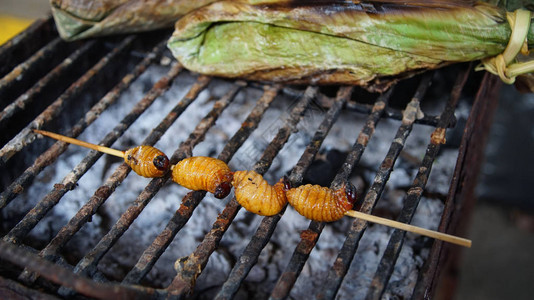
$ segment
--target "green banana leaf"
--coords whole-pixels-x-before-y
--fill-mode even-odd
[[[180,17],[197,8],[215,1],[211,0],[129,0],[50,0],[51,10],[59,33],[62,38],[69,41],[91,37],[122,33],[128,33],[146,31],[163,28],[171,28]]]
[[[219,1],[192,11],[177,22],[168,46],[174,55],[186,68],[199,73],[225,77],[296,84],[355,84],[363,86],[372,91],[382,91],[397,80],[425,70],[438,68],[447,64],[477,60],[502,53],[508,42],[511,32],[504,8],[487,3],[472,1],[348,1],[300,0],[296,1],[264,0],[240,0],[236,1]],[[533,41],[533,33],[531,24],[528,40]]]

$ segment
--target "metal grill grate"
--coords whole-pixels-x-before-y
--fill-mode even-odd
[[[275,158],[281,154],[309,111],[319,106],[319,117],[309,126],[315,128],[294,167],[290,169],[289,178],[294,187],[303,184],[326,139],[335,134],[330,131],[343,114],[365,122],[331,184],[336,189],[362,165],[362,157],[381,119],[400,120],[397,132],[368,189],[362,195],[358,210],[372,214],[383,193],[414,126],[430,126],[434,128],[412,184],[407,189],[398,220],[409,224],[424,193],[433,164],[439,155],[447,129],[459,126],[454,114],[463,92],[468,99],[474,88],[478,90],[466,128],[448,195],[441,196],[445,199],[440,231],[454,233],[459,212],[475,182],[487,125],[495,105],[498,85],[492,76],[486,75],[483,80],[466,65],[424,74],[403,82],[381,95],[368,94],[357,87],[293,87],[238,81],[232,82],[191,74],[167,56],[165,45],[169,32],[114,37],[67,44],[58,38],[51,20],[42,20],[0,49],[2,63],[0,89],[3,110],[0,114],[0,127],[5,133],[0,154],[3,190],[0,196],[0,206],[3,216],[0,258],[9,264],[1,270],[1,293],[17,292],[28,295],[86,296],[100,298],[188,297],[197,294],[196,284],[242,207],[234,199],[230,199],[210,227],[206,224],[204,237],[187,257],[174,257],[176,272],[174,277],[163,280],[167,285],[162,287],[150,283],[147,276],[180,232],[194,216],[195,211],[206,196],[206,192],[189,192],[181,200],[179,207],[121,278],[109,278],[100,269],[107,255],[153,199],[170,183],[169,176],[150,180],[135,199],[127,199],[128,204],[111,227],[100,236],[84,234],[83,230],[105,203],[118,194],[117,190],[131,172],[124,162],[107,177],[74,215],[52,237],[36,242],[31,234],[61,202],[67,201],[64,196],[81,184],[81,179],[99,160],[101,153],[91,151],[58,183],[49,183],[50,191],[21,215],[12,214],[12,209],[46,167],[61,162],[67,144],[38,139],[31,129],[40,128],[61,132],[76,138],[98,120],[100,115],[117,104],[117,100],[136,85],[147,69],[161,61],[170,61],[166,67],[167,72],[145,90],[144,95],[99,143],[108,147],[120,140],[154,103],[174,89],[177,81],[189,81],[188,89],[177,103],[144,138],[142,145],[156,145],[177,120],[187,118],[186,110],[207,90],[225,88],[224,92],[172,154],[171,163],[175,163],[193,154],[219,119],[223,119],[227,107],[245,105],[233,102],[241,95],[252,108],[233,135],[225,140],[218,158],[228,163],[258,129],[269,110],[278,101],[296,101],[280,119],[281,123],[255,162],[247,167],[261,174],[268,174]],[[219,299],[235,298],[273,237],[286,208],[279,215],[263,218],[227,273],[227,277],[212,295]],[[333,246],[338,250],[330,270],[320,270],[326,274],[323,285],[311,293],[320,298],[332,299],[338,294],[368,226],[367,222],[356,219],[346,222],[345,241]],[[286,267],[272,283],[270,294],[256,294],[260,298],[269,296],[274,299],[289,297],[324,229],[328,224],[311,221],[288,257]],[[393,230],[364,298],[378,300],[386,291],[406,237],[405,231]],[[423,247],[429,252],[416,284],[412,289],[414,299],[433,293],[450,246],[434,240]],[[65,252],[74,238],[81,235],[85,239],[93,239],[91,249],[77,249],[81,256],[71,259]],[[431,96],[448,99],[435,116],[420,110],[421,102]],[[436,78],[443,83],[452,71],[457,73],[451,88],[446,88],[447,98],[431,81]]]

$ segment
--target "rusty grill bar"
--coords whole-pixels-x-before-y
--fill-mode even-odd
[[[440,117],[437,127],[432,134],[430,143],[427,148],[426,152],[421,165],[412,185],[407,193],[404,206],[397,220],[404,223],[410,223],[415,213],[416,209],[428,180],[433,163],[437,156],[441,145],[445,143],[445,132],[454,117],[454,110],[457,105],[461,92],[467,79],[468,72],[467,70],[459,75],[451,93],[450,99]],[[393,271],[394,263],[397,259],[400,253],[406,232],[398,230],[394,230],[384,254],[381,260],[367,296],[368,299],[379,299],[382,295],[386,285]]]
[[[119,84],[115,87],[86,113],[84,118],[77,123],[73,127],[66,135],[76,137],[88,126],[107,108],[116,101],[121,93],[151,64],[156,57],[157,53],[161,53],[166,44],[162,42],[144,59],[140,62],[132,72],[124,77]],[[39,158],[35,160],[35,163],[30,167],[11,184],[8,188],[4,190],[0,196],[0,208],[5,207],[16,195],[16,191],[20,187],[26,187],[44,167],[51,163],[62,153],[66,150],[67,144],[65,143],[57,142]],[[33,98],[37,91],[32,88],[30,92],[26,92],[4,110],[9,113],[0,115],[2,120],[6,120],[16,113],[17,109],[14,107],[23,107],[28,105],[28,100]],[[47,77],[61,73],[63,63],[37,83],[39,85],[48,83]],[[77,49],[65,62],[69,63],[77,60],[80,54],[84,52]],[[102,145],[111,145],[114,140],[104,141]],[[81,47],[87,49],[86,45],[91,45],[95,43],[87,43]],[[19,102],[19,98],[24,100]],[[25,101],[24,103],[19,103]]]
[[[286,205],[280,214],[270,217],[264,217],[259,227],[231,272],[227,280],[223,285],[216,299],[231,299],[236,293],[241,283],[246,277],[256,262],[261,251],[269,241],[273,233],[276,226],[287,206]],[[298,185],[302,182],[304,174],[308,167],[312,162],[326,136],[337,119],[344,104],[350,96],[352,88],[340,88],[335,101],[326,114],[314,136],[291,173],[289,179],[292,185]]]
[[[0,198],[0,209],[4,214],[32,184],[46,167],[56,163],[67,150],[68,144],[37,139],[32,129],[39,128],[63,132],[69,136],[78,137],[104,113],[154,65],[167,60],[167,72],[156,81],[124,117],[99,143],[109,147],[125,135],[132,125],[179,81],[194,78],[186,93],[146,136],[142,144],[154,146],[199,98],[202,92],[225,84],[226,92],[213,102],[213,108],[197,123],[195,128],[170,157],[173,164],[192,155],[196,147],[204,141],[219,119],[240,95],[254,104],[241,126],[227,141],[217,157],[228,163],[258,129],[265,115],[278,99],[296,101],[286,116],[280,116],[282,123],[254,165],[247,168],[265,175],[313,107],[322,109],[314,132],[289,175],[290,184],[297,186],[304,183],[304,178],[341,115],[350,114],[354,119],[366,115],[365,122],[331,184],[336,189],[358,168],[369,142],[374,138],[376,127],[381,119],[399,120],[400,124],[387,153],[356,209],[368,213],[373,213],[414,126],[431,126],[435,128],[412,184],[406,194],[398,220],[408,224],[413,217],[448,129],[456,126],[455,110],[466,84],[479,86],[480,80],[466,64],[449,91],[449,100],[439,115],[421,114],[421,104],[432,88],[434,73],[428,72],[405,83],[411,87],[402,88],[403,82],[381,95],[371,95],[354,87],[336,87],[334,93],[319,87],[290,87],[236,81],[230,82],[190,73],[170,58],[164,47],[170,32],[122,36],[69,43],[60,41],[49,19],[39,21],[0,49],[2,64],[0,84],[1,108],[0,127],[8,133],[0,150],[0,168],[4,173]],[[167,279],[167,287],[155,287],[147,283],[147,276],[180,232],[188,223],[207,193],[194,190],[185,194],[179,207],[121,279],[109,279],[99,271],[99,265],[153,199],[170,181],[170,175],[150,180],[104,235],[95,240],[91,249],[80,249],[83,254],[73,263],[63,257],[67,245],[85,226],[128,177],[130,170],[125,163],[120,164],[61,229],[42,246],[31,241],[30,234],[79,182],[80,178],[92,168],[103,154],[92,150],[62,181],[53,185],[48,193],[20,218],[3,223],[0,259],[9,263],[10,270],[0,269],[0,294],[18,290],[29,295],[41,291],[43,297],[54,295],[74,297],[79,294],[97,298],[187,298],[195,294],[196,282],[240,211],[240,206],[233,197],[227,203],[192,253],[184,257],[174,257],[176,276]],[[287,207],[280,214],[262,219],[240,256],[236,257],[222,286],[217,287],[216,299],[234,299],[274,235]],[[312,221],[302,233],[285,268],[272,286],[270,299],[283,299],[291,296],[291,292],[327,224]],[[341,287],[368,226],[367,222],[355,219],[350,224],[323,286],[315,291],[317,299],[334,299]],[[366,299],[379,299],[386,289],[406,236],[405,232],[394,229],[367,292]],[[414,292],[414,298],[432,293],[451,246],[434,241]],[[452,181],[440,227],[441,231],[452,233],[459,203],[454,201],[470,191],[457,188],[465,178],[457,176]],[[472,111],[469,125],[476,139],[463,141],[458,160],[458,171],[467,163],[463,158],[469,145],[484,139],[485,131],[472,130],[474,123],[493,112],[489,110]],[[474,105],[484,102],[495,103],[497,97],[486,91],[485,78]],[[56,95],[35,112],[28,111],[47,94]],[[47,70],[38,79],[26,74],[35,70]],[[480,160],[480,145],[469,157]],[[391,106],[398,98],[406,99],[400,108]],[[20,123],[20,115],[30,114],[33,119]],[[262,92],[259,98],[247,96],[249,91]],[[361,103],[359,97],[373,99]],[[38,35],[37,45],[29,46]],[[65,53],[58,55],[61,47]]]
[[[206,265],[210,255],[217,247],[222,237],[239,211],[240,206],[234,198],[228,204],[215,222],[211,230],[194,252],[188,257],[180,259],[178,268],[180,270],[169,287],[169,294],[178,296],[190,294],[197,278]],[[286,126],[280,129],[275,137],[269,145],[258,162],[254,165],[253,170],[263,175],[270,167],[274,158],[288,140],[295,127],[300,120],[311,101],[317,92],[317,88],[310,87],[306,90],[305,94],[291,112]]]
[[[419,107],[419,102],[424,95],[430,83],[431,76],[426,75],[419,85],[415,95],[407,106],[404,115],[402,124],[397,133],[393,143],[376,176],[372,187],[367,195],[363,205],[360,210],[364,212],[370,213],[384,188],[395,163],[409,135]],[[313,249],[326,223],[311,221],[307,231],[301,235],[301,241],[297,246],[288,266],[280,278],[272,294],[272,298],[277,299],[286,298],[288,295],[303,267],[310,253]],[[340,173],[334,180],[331,187],[335,188],[341,184],[343,180],[346,180],[345,174],[349,174],[354,164],[358,162],[365,148],[365,145],[371,136],[367,136],[363,131],[359,136],[354,149],[354,155],[353,164],[345,163],[347,170]],[[367,125],[371,128],[377,126],[374,119]],[[384,103],[379,102],[375,105],[381,113],[380,107],[384,107]]]
[[[195,191],[187,194],[182,201],[182,205],[167,225],[165,229],[154,241],[151,245],[144,253],[132,270],[128,273],[123,282],[131,284],[139,282],[148,272],[155,262],[169,245],[178,232],[185,224],[191,216],[193,211],[199,203],[205,197],[206,192],[200,191]],[[250,114],[243,124],[247,124],[240,128],[238,132],[228,142],[218,158],[226,162],[228,162],[245,140],[258,125],[264,112],[270,105],[279,91],[279,87],[275,86],[267,89]]]

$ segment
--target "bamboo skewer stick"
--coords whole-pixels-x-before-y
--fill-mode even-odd
[[[77,145],[91,149],[111,155],[120,157],[124,159],[125,151],[118,150],[90,143],[69,137],[51,132],[35,129],[33,131],[40,134],[44,136],[50,137],[57,140]]]
[[[367,221],[403,230],[410,232],[416,233],[421,235],[433,238],[465,247],[470,248],[472,244],[471,240],[427,229],[408,224],[371,215],[360,212],[358,211],[350,210],[345,213],[345,215],[350,217],[362,219]]]

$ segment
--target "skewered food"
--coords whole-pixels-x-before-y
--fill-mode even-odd
[[[90,37],[120,33],[127,33],[145,31],[162,28],[171,27],[179,17],[197,8],[207,4],[216,0],[194,0],[196,1],[182,0],[165,1],[159,0],[98,0],[94,1],[82,0],[50,0],[51,8],[58,30],[62,38],[68,40],[73,40]]]
[[[214,194],[215,197],[221,199],[227,196],[231,192],[233,174],[226,163],[218,159],[209,157],[199,156],[185,158],[172,167],[172,177],[173,181],[191,190],[203,190]]]
[[[230,186],[226,180],[221,184],[226,196],[231,188],[231,181],[235,186],[236,200],[246,209],[261,215],[274,215],[282,209],[288,199],[298,212],[313,220],[320,221],[333,221],[339,219],[344,215],[416,233],[471,248],[471,241],[466,239],[382,218],[356,211],[350,210],[356,198],[355,189],[348,183],[339,189],[333,190],[316,185],[307,185],[292,189],[288,180],[284,177],[275,186],[270,186],[261,175],[253,171],[237,171],[233,181],[232,174],[225,163],[217,159],[206,157],[193,157],[182,161],[186,161],[180,166],[185,170],[194,173],[192,180],[186,179],[182,176],[187,172],[175,176],[173,167],[173,179],[177,177],[192,189],[208,189],[210,185],[219,179],[213,179],[205,169],[190,163],[198,161],[200,165],[213,167],[216,173],[222,174],[227,181],[230,177]],[[51,132],[34,129],[34,132],[65,142],[74,144],[96,150],[108,154],[126,158],[123,151],[93,144]],[[146,161],[159,155],[146,154],[151,153],[159,154],[159,150],[154,152],[149,148],[139,149]],[[200,176],[209,176],[211,184],[202,183]],[[133,149],[144,147],[140,146]]]
[[[170,164],[169,160],[165,154],[158,149],[151,146],[144,145],[135,147],[124,152],[124,160],[132,169],[136,173],[141,176],[151,178],[161,177],[169,170]]]
[[[254,171],[235,171],[232,183],[234,187],[235,196],[238,203],[247,210],[253,213],[265,216],[271,216],[279,213],[287,202],[285,193],[285,189],[289,188],[287,180],[283,178],[273,186],[270,185],[263,177],[263,176]]]
[[[288,201],[295,210],[307,218],[315,221],[326,222],[331,222],[341,219],[347,211],[351,210],[356,199],[356,193],[355,189],[350,183],[346,183],[340,188],[335,190],[317,185],[313,185],[309,184],[290,189],[286,191],[286,196]]]
[[[503,52],[509,41],[511,33],[506,10],[490,4],[476,1],[441,0],[435,1],[351,1],[337,0],[331,1],[243,0],[239,1],[218,1],[198,9],[181,18],[175,25],[175,30],[168,44],[174,56],[187,68],[196,72],[219,76],[302,84],[356,84],[364,86],[373,91],[382,91],[399,79],[425,70],[437,68],[451,63],[478,60],[497,55]],[[531,46],[534,41],[533,25],[525,24],[530,28],[527,39]]]

